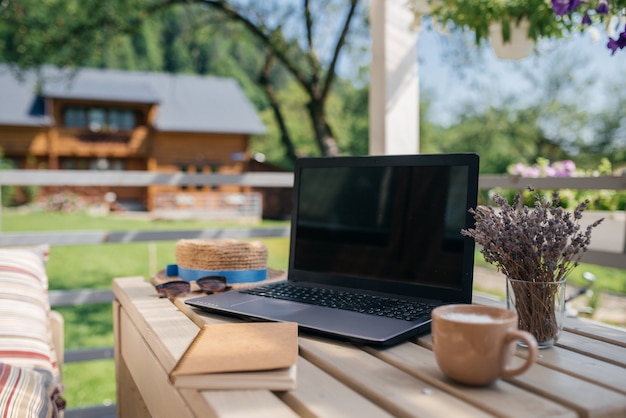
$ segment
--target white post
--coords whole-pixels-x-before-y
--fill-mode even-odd
[[[414,15],[408,8],[406,0],[371,0],[370,14],[372,47],[371,80],[369,103],[369,120],[370,124],[369,155],[397,154],[414,154],[419,152],[419,89],[417,51],[418,33],[412,27]]]

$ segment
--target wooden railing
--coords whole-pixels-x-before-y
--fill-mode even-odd
[[[198,174],[176,173],[157,173],[141,171],[26,170],[0,170],[0,185],[73,186],[108,186],[112,187],[162,185],[203,185],[207,186],[232,185],[259,187],[291,187],[293,183],[293,174],[264,172],[237,174]],[[168,239],[168,233],[159,231],[138,231],[111,233],[104,231],[80,231],[76,232],[18,233],[0,235],[0,246],[46,243],[53,245],[86,244],[98,244],[110,242],[155,241]],[[513,176],[500,176],[490,175],[480,177],[479,188],[484,189],[503,188],[524,189],[531,185],[537,189],[614,190],[626,191],[626,175],[618,176],[556,178],[525,178]],[[619,244],[609,249],[592,245],[591,249],[585,255],[584,261],[594,264],[626,269],[626,226],[621,222],[617,222],[621,231],[613,229],[612,225],[603,227],[614,241],[616,238]],[[184,232],[182,236],[177,232],[170,232],[169,240],[178,237],[187,237],[191,234],[204,234],[197,237],[209,238],[219,236],[223,231]],[[228,231],[236,237],[254,236],[249,234],[259,233],[249,229]],[[607,223],[615,222],[609,219]],[[263,231],[267,234],[273,231]]]
[[[236,175],[210,174],[163,173],[117,171],[57,171],[35,170],[0,170],[0,185],[71,186],[121,186],[178,185],[233,185],[259,187],[293,187],[293,173],[248,173]],[[0,246],[32,245],[46,243],[52,245],[99,245],[109,243],[118,243],[177,240],[183,238],[207,238],[226,237],[239,238],[282,237],[289,236],[289,227],[273,227],[269,228],[223,228],[177,231],[134,231],[118,232],[96,231],[46,232],[0,233]],[[619,176],[559,178],[525,178],[506,176],[481,176],[479,184],[480,189],[509,188],[522,190],[531,185],[537,189],[626,190],[626,175]],[[113,301],[113,293],[109,290],[80,289],[71,291],[50,291],[51,306],[81,305],[95,303],[107,303]],[[626,269],[626,249],[622,243],[621,248],[615,248],[611,251],[601,250],[589,250],[585,257],[585,262]],[[65,362],[69,363],[113,358],[113,347],[105,347],[65,351]],[[115,405],[72,409],[66,411],[66,418],[115,416]],[[626,243],[626,227],[621,223],[621,233],[609,227],[610,233],[620,235]]]

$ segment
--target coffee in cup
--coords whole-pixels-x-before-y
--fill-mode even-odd
[[[433,350],[440,369],[449,377],[458,382],[474,386],[487,385],[501,378],[511,377],[523,373],[535,362],[538,350],[536,340],[530,333],[518,329],[518,320],[516,312],[502,308],[467,304],[457,304],[437,307],[432,313]],[[516,367],[512,365],[518,339],[528,347],[528,354],[523,364]]]

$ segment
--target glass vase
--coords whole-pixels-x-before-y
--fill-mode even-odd
[[[518,280],[507,278],[507,287],[506,292],[508,309],[516,311],[518,315],[518,325],[519,329],[527,331],[534,335],[538,343],[539,348],[546,348],[551,347],[557,342],[563,327],[563,321],[565,314],[565,296],[566,280],[551,282],[536,282],[529,280]]]

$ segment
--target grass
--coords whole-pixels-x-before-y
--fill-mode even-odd
[[[139,216],[124,216],[120,215],[102,216],[92,216],[86,213],[54,213],[38,211],[28,212],[17,209],[2,208],[1,227],[2,232],[49,231],[103,230],[108,231],[143,230],[176,230],[212,228],[223,227],[249,226],[249,223],[204,221],[184,220],[152,220],[147,217]],[[261,226],[284,225],[283,221],[263,221]]]
[[[51,289],[80,289],[85,288],[108,289],[114,277],[135,276],[148,277],[166,264],[175,262],[174,252],[176,241],[165,241],[152,243],[132,243],[52,247],[47,268]],[[92,217],[86,214],[32,213],[3,209],[1,223],[3,232],[32,231],[92,230],[114,231],[118,230],[197,229],[242,225],[235,223],[228,224],[211,222],[183,221],[152,221],[145,219],[118,217]],[[64,365],[63,377],[66,388],[64,395],[69,408],[74,408],[115,403],[115,366],[113,360],[99,360]],[[113,346],[112,313],[111,305],[107,303],[54,308],[63,315],[65,322],[65,350]],[[580,280],[584,271],[591,271],[597,276],[596,289],[603,289],[626,294],[626,273],[622,270],[584,265],[577,268],[571,276],[572,281]],[[269,254],[268,265],[276,269],[286,269],[288,264],[288,238],[269,238],[263,240],[268,248]],[[263,222],[262,226],[285,225],[284,222]],[[476,259],[477,265],[487,265],[478,252]]]

